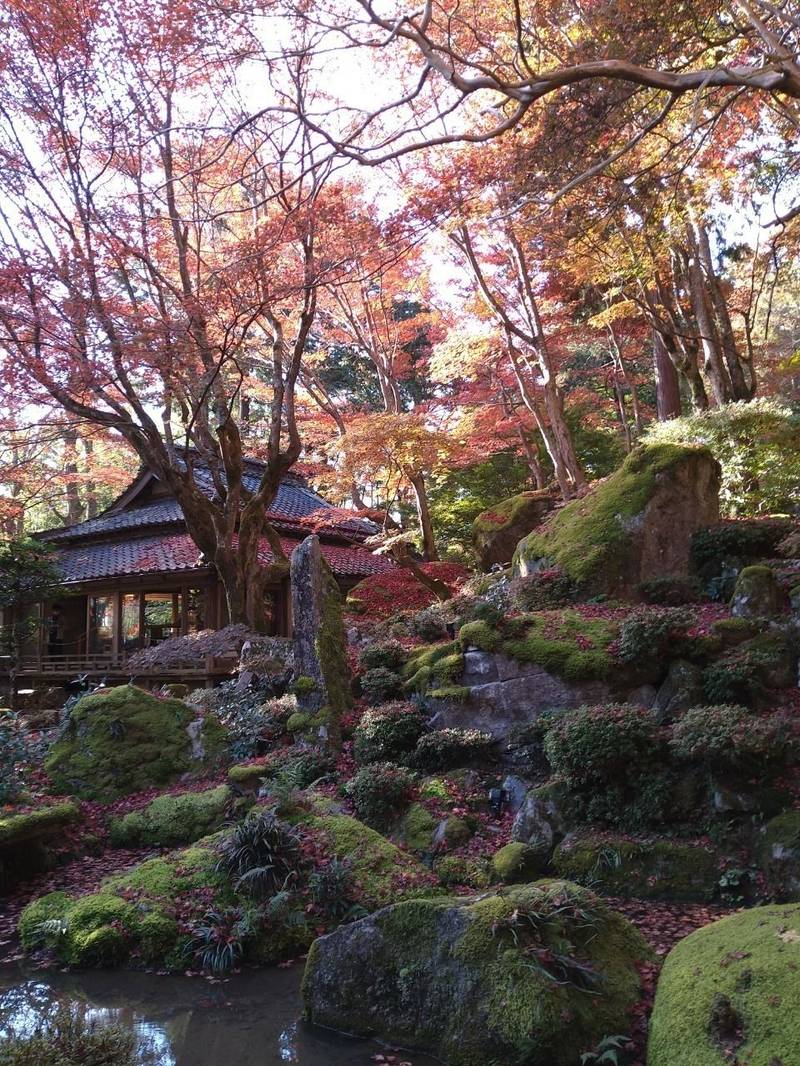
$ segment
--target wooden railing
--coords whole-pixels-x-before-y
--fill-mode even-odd
[[[99,675],[122,675],[163,677],[205,677],[211,675],[223,676],[232,672],[236,665],[236,660],[206,657],[204,664],[195,667],[139,668],[129,672],[127,656],[106,653],[83,655],[60,655],[26,656],[21,659],[17,668],[17,675],[76,677],[82,674]],[[0,673],[4,672],[2,660],[0,662]]]

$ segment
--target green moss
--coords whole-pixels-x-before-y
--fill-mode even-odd
[[[341,598],[338,585],[330,568],[323,558],[321,562],[323,580],[325,585],[321,620],[315,643],[316,651],[325,685],[326,703],[324,709],[324,721],[330,743],[337,748],[341,745],[341,718],[351,709],[350,673],[347,655],[347,643],[342,614]]]
[[[725,1005],[739,1021],[739,1033],[727,1034],[733,1041],[736,1061],[755,1066],[795,1063],[800,1045],[800,907],[796,905],[761,907],[727,916],[698,930],[679,942],[667,957],[658,985],[648,1043],[648,1066],[717,1066],[733,1057],[720,1048],[714,1023],[715,1006]]]
[[[261,780],[266,776],[269,762],[266,758],[256,761],[234,765],[228,771],[228,780],[233,785],[251,789],[257,789]]]
[[[18,814],[11,812],[0,816],[0,848],[18,844],[52,834],[80,820],[80,811],[74,803],[64,802],[25,813]]]
[[[316,692],[318,687],[316,681],[312,678],[304,675],[298,677],[291,686],[291,691],[298,696],[304,696]]]
[[[295,734],[304,732],[311,728],[314,722],[314,716],[309,713],[300,711],[296,711],[291,714],[288,719],[286,725],[287,732]]]
[[[493,855],[491,862],[492,872],[496,880],[509,884],[516,882],[528,881],[542,873],[542,862],[540,853],[535,849],[522,842],[512,841],[501,848]]]
[[[431,777],[422,782],[420,786],[419,793],[422,798],[436,798],[444,800],[450,800],[453,795],[452,791],[445,779],[435,777]]]
[[[403,821],[401,829],[402,837],[406,847],[413,851],[424,853],[429,853],[432,848],[432,838],[439,821],[421,804],[416,803],[409,809]]]
[[[547,671],[572,681],[607,678],[614,663],[610,649],[618,635],[618,626],[610,620],[601,618],[587,618],[573,608],[522,616],[505,625],[504,632],[512,634],[502,641],[501,649],[505,655],[518,661],[535,663]]]
[[[436,859],[433,865],[434,872],[444,886],[463,885],[477,889],[487,888],[491,881],[491,864],[484,858],[471,858],[459,855],[446,855]]]
[[[553,868],[559,876],[590,885],[598,891],[626,897],[708,901],[715,895],[719,878],[719,859],[716,853],[701,846],[672,840],[632,840],[626,837],[588,835],[571,836],[556,849],[552,859]]]
[[[56,929],[51,929],[49,937],[43,932],[43,927],[61,921],[64,917],[72,900],[68,894],[62,891],[56,891],[39,898],[28,904],[23,910],[18,923],[18,931],[23,949],[28,952],[33,951],[50,939],[55,940],[57,936]]]
[[[531,490],[506,498],[480,514],[474,519],[473,527],[476,538],[481,539],[487,536],[491,536],[525,519],[530,515],[532,521],[537,520],[541,512],[542,501],[552,500],[552,494],[547,490]]]
[[[157,963],[169,958],[176,948],[181,938],[177,921],[170,916],[153,911],[145,914],[139,921],[138,930],[140,955],[145,963]]]
[[[459,631],[459,639],[464,647],[473,646],[487,652],[494,651],[499,645],[501,638],[500,633],[485,620],[477,620],[463,624]]]
[[[463,672],[463,654],[459,641],[449,643],[429,645],[416,649],[410,656],[407,663],[403,669],[404,687],[408,692],[423,692],[436,682],[440,686],[456,681]]]
[[[431,891],[432,878],[422,865],[410,855],[400,849],[378,833],[356,819],[344,815],[330,814],[304,819],[303,825],[318,832],[322,845],[330,856],[348,860],[355,883],[359,885],[361,904],[370,910],[410,896],[423,895]]]
[[[429,690],[428,697],[433,698],[458,702],[466,702],[469,698],[471,689],[467,686],[459,686],[451,685]]]
[[[218,722],[210,716],[204,720],[202,737],[206,753],[205,761],[193,760],[187,728],[194,719],[193,711],[180,700],[158,698],[131,684],[84,696],[72,710],[68,733],[54,745],[45,761],[45,768],[58,791],[71,792],[84,798],[110,799],[166,782],[195,767],[199,769],[214,759],[224,739],[224,731]]]
[[[634,449],[619,469],[594,487],[586,497],[573,501],[553,514],[540,529],[534,531],[521,541],[514,556],[514,567],[523,572],[541,559],[558,565],[579,585],[602,588],[612,585],[622,576],[627,559],[626,549],[636,535],[634,519],[643,512],[656,488],[659,474],[708,453],[706,449],[670,444],[658,444]]]
[[[113,846],[130,847],[149,845],[167,847],[191,843],[219,828],[224,822],[231,798],[230,790],[224,785],[208,791],[182,793],[157,797],[142,811],[132,812],[120,819],[112,820],[110,827],[110,839]]]

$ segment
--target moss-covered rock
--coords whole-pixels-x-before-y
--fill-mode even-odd
[[[773,570],[766,565],[754,565],[743,568],[737,578],[733,596],[730,604],[731,612],[734,616],[748,619],[755,618],[772,618],[779,614],[783,605],[784,598]]]
[[[16,812],[12,809],[0,815],[0,891],[5,890],[15,883],[51,867],[54,862],[52,845],[58,843],[65,828],[78,822],[81,816],[78,806],[70,801],[41,807],[29,812]]]
[[[798,1061],[800,1042],[800,905],[759,907],[728,916],[694,932],[676,945],[667,957],[658,984],[648,1042],[648,1066],[717,1066],[733,1060],[753,1066],[787,1066]]]
[[[413,900],[392,906],[313,942],[302,984],[306,1013],[310,1021],[360,1034],[375,1034],[392,1042],[433,1052],[454,1066],[483,1066],[492,1060],[510,1066],[532,1063],[574,1066],[582,1053],[607,1033],[624,1031],[627,1010],[639,996],[639,979],[635,964],[650,954],[642,938],[624,918],[610,911],[588,891],[562,882],[543,882],[476,899]]]
[[[488,887],[492,879],[492,866],[490,861],[481,857],[475,858],[459,855],[445,855],[436,859],[433,864],[433,871],[443,886],[465,886],[476,889],[482,889]]]
[[[415,803],[408,810],[402,822],[400,832],[404,845],[409,849],[419,853],[426,854],[433,851],[433,838],[439,822],[422,803]]]
[[[720,468],[708,449],[667,444],[635,448],[620,468],[586,494],[556,512],[539,528],[520,541],[514,557],[514,571],[524,576],[545,564],[558,564],[577,585],[594,592],[635,592],[640,583],[654,575],[687,575],[691,535],[698,529],[718,520]]]
[[[452,684],[461,677],[464,667],[464,658],[460,642],[453,642],[424,646],[417,649],[411,654],[403,671],[404,685],[407,692],[422,692],[431,687],[440,687]]]
[[[780,900],[800,901],[800,810],[791,810],[783,813],[769,821],[762,830],[757,847],[759,862],[770,888]]]
[[[203,792],[190,792],[158,797],[142,810],[132,812],[119,819],[113,819],[109,827],[110,839],[113,846],[122,847],[152,846],[169,847],[191,843],[219,828],[223,824],[232,799],[230,789],[225,785]]]
[[[708,901],[712,899],[717,889],[719,878],[719,856],[712,850],[700,845],[667,839],[634,840],[610,835],[575,834],[568,837],[556,848],[552,860],[553,869],[562,877],[589,885],[607,894],[626,897]]]
[[[547,863],[543,857],[541,849],[516,841],[512,841],[496,851],[492,859],[492,872],[496,880],[508,884],[530,881],[544,874]]]
[[[195,714],[183,701],[157,697],[131,684],[84,696],[73,708],[66,733],[53,746],[44,763],[56,790],[92,799],[109,799],[167,782],[192,769],[203,770],[219,760],[226,735],[217,719],[208,715],[196,726]]]
[[[536,490],[524,492],[499,502],[477,516],[473,524],[473,539],[483,570],[489,570],[493,565],[510,563],[519,540],[541,523],[544,517],[552,508],[555,501],[552,493],[548,490]]]

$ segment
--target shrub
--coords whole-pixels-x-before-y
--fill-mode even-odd
[[[436,772],[484,763],[492,759],[495,740],[491,733],[473,729],[459,729],[452,728],[433,731],[422,736],[409,759],[411,765],[425,771]]]
[[[402,668],[408,657],[408,653],[398,641],[388,641],[388,642],[368,645],[360,654],[359,661],[361,668],[366,671],[381,667],[397,672]]]
[[[353,802],[358,818],[378,831],[388,829],[410,804],[413,796],[415,785],[414,778],[408,770],[389,762],[383,762],[370,765],[359,770],[347,785],[347,792]]]
[[[417,612],[410,620],[410,626],[413,633],[422,640],[427,643],[433,642],[444,639],[448,636],[447,624],[440,607],[432,606]]]
[[[548,721],[543,748],[553,769],[572,788],[603,786],[627,781],[649,768],[658,758],[663,748],[661,732],[652,714],[640,707],[625,704],[584,707],[565,712]]]
[[[231,756],[236,761],[247,759],[264,752],[284,730],[285,720],[298,706],[294,696],[285,696],[279,699],[270,699],[272,689],[269,681],[254,679],[246,688],[239,688],[236,679],[219,685],[218,716],[228,731]]]
[[[666,608],[644,607],[636,610],[621,624],[618,656],[624,663],[646,663],[664,658],[667,651],[674,652],[675,642],[684,639],[693,621],[692,613],[680,608]]]
[[[353,752],[357,763],[362,764],[399,761],[412,750],[425,730],[425,723],[421,710],[403,702],[393,702],[365,713],[355,730]]]
[[[335,921],[361,916],[361,908],[356,907],[357,890],[352,865],[349,860],[334,857],[310,875],[308,883],[312,900],[325,916]]]
[[[691,541],[690,558],[693,569],[705,579],[719,573],[725,561],[755,560],[775,557],[783,541],[795,527],[795,522],[790,518],[776,517],[727,521],[695,531]]]
[[[761,398],[752,401],[727,404],[680,418],[651,424],[646,437],[646,442],[706,445],[722,466],[721,507],[725,515],[754,515],[762,513],[786,513],[800,494],[800,437],[797,411],[773,399]]]
[[[232,881],[235,890],[260,899],[278,892],[298,873],[301,863],[299,834],[295,828],[279,820],[273,811],[262,811],[251,815],[231,831],[218,846],[220,856],[215,869],[227,875]]]
[[[677,758],[691,762],[700,763],[709,769],[746,775],[757,774],[769,767],[785,762],[796,746],[791,729],[791,724],[784,715],[756,716],[745,707],[734,705],[720,705],[694,708],[687,711],[673,727],[670,748]]]
[[[377,705],[398,697],[402,694],[403,683],[399,674],[385,667],[376,667],[367,671],[361,678],[361,685],[363,693],[368,703],[373,706]]]
[[[702,596],[701,584],[695,579],[669,575],[650,579],[641,583],[638,588],[639,593],[644,601],[649,604],[673,607],[677,607],[698,601]]]
[[[21,720],[10,712],[0,713],[0,805],[10,804],[17,799],[24,786],[21,769],[30,767],[37,764],[39,760],[36,756],[36,746],[24,730]]]
[[[559,566],[537,571],[529,576],[516,578],[510,585],[510,597],[513,605],[521,611],[537,611],[554,609],[565,606],[574,601],[577,596],[577,586]]]
[[[62,1005],[57,1007],[54,1014],[44,1019],[30,1032],[5,1037],[0,1044],[0,1065],[5,1066],[134,1066],[149,1059],[147,1042],[142,1040],[133,1029],[118,1024],[102,1024],[89,1019],[80,1011]]]

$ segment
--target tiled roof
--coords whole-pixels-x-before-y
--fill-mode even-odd
[[[57,553],[58,565],[67,583],[80,583],[106,578],[149,573],[179,573],[195,570],[207,571],[207,567],[201,560],[201,553],[188,534],[175,532],[107,543],[66,546]],[[322,543],[322,553],[336,575],[362,577],[391,570],[394,565],[384,557],[372,555],[367,549],[357,546],[341,546]],[[269,563],[273,557],[266,538],[262,538],[259,556],[263,563]],[[289,556],[301,540],[284,538],[281,543]]]
[[[371,524],[356,518],[351,519],[338,513],[325,520],[325,512],[334,510],[330,504],[306,486],[293,479],[286,479],[280,486],[268,514],[276,525],[295,529],[307,526],[309,530],[319,521],[328,532],[356,536],[368,534],[373,528]],[[184,519],[180,505],[174,498],[165,498],[140,506],[118,511],[111,511],[73,526],[46,532],[45,539],[55,542],[98,537],[123,531],[170,525],[183,525]],[[212,494],[210,475],[206,472],[198,472],[196,479],[208,496]],[[257,486],[257,477],[245,475],[246,486],[252,489]]]

